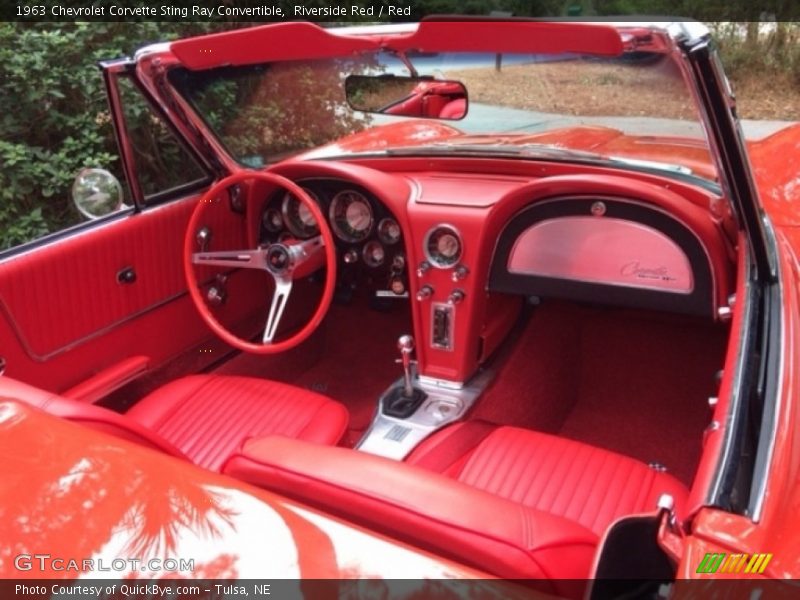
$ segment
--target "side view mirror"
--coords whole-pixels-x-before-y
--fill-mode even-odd
[[[360,111],[387,115],[454,120],[463,119],[467,113],[467,90],[461,82],[435,79],[428,77],[414,77],[387,75],[372,76],[350,75],[345,81],[345,90],[347,102],[352,109]]]
[[[93,220],[112,213],[120,209],[123,205],[123,189],[116,177],[107,170],[98,168],[85,168],[80,171],[74,181],[72,188],[72,199],[78,211],[85,217]]]

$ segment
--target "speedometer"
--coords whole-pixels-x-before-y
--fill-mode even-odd
[[[309,207],[292,194],[287,192],[283,197],[282,206],[282,213],[284,222],[286,226],[292,234],[301,239],[306,239],[319,234],[319,227]],[[319,200],[315,193],[306,188],[302,189],[319,205]]]
[[[329,216],[332,228],[336,235],[344,241],[352,243],[362,241],[368,237],[372,231],[374,218],[370,203],[364,195],[354,190],[344,190],[335,195],[329,208]]]

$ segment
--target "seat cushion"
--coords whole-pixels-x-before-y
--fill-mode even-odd
[[[624,515],[654,511],[660,494],[667,493],[673,496],[678,515],[689,493],[685,486],[670,475],[631,458],[565,438],[512,427],[502,427],[474,421],[452,426],[432,436],[417,448],[407,459],[409,463],[442,473],[463,483],[540,511],[563,517],[585,527],[600,536],[612,522]]]
[[[275,435],[291,437],[315,443],[334,445],[340,440],[348,424],[348,413],[342,405],[322,395],[300,388],[269,380],[230,376],[197,375],[176,380],[158,389],[140,401],[125,414],[158,434],[180,450],[194,463],[207,468],[219,471],[232,453],[247,439]]]

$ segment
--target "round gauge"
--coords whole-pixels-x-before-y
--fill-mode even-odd
[[[283,197],[282,206],[282,215],[286,226],[292,234],[301,239],[306,239],[319,234],[319,229],[315,219],[309,207],[292,194],[287,192]],[[302,189],[319,205],[319,200],[315,193],[306,188]]]
[[[336,194],[331,203],[329,213],[332,229],[339,238],[347,242],[353,243],[362,241],[368,237],[373,227],[373,216],[372,209],[366,197],[362,194],[353,190],[346,190]]]
[[[264,211],[262,218],[262,223],[264,228],[268,231],[275,233],[279,232],[283,227],[283,219],[280,212],[273,208]]]
[[[448,268],[453,266],[460,260],[463,250],[462,242],[459,234],[453,227],[446,225],[441,225],[432,229],[426,234],[424,246],[425,255],[430,263],[434,266],[440,268]]]
[[[385,251],[383,246],[377,241],[373,240],[366,243],[363,248],[362,254],[365,264],[371,267],[378,267],[382,265],[385,259]]]
[[[377,229],[377,233],[380,240],[385,244],[392,245],[398,242],[401,236],[401,229],[398,223],[393,218],[384,218],[379,223]]]

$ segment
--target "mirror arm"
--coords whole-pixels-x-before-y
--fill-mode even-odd
[[[408,58],[405,51],[393,51],[395,55],[408,69],[411,77],[419,77],[417,70]]]

